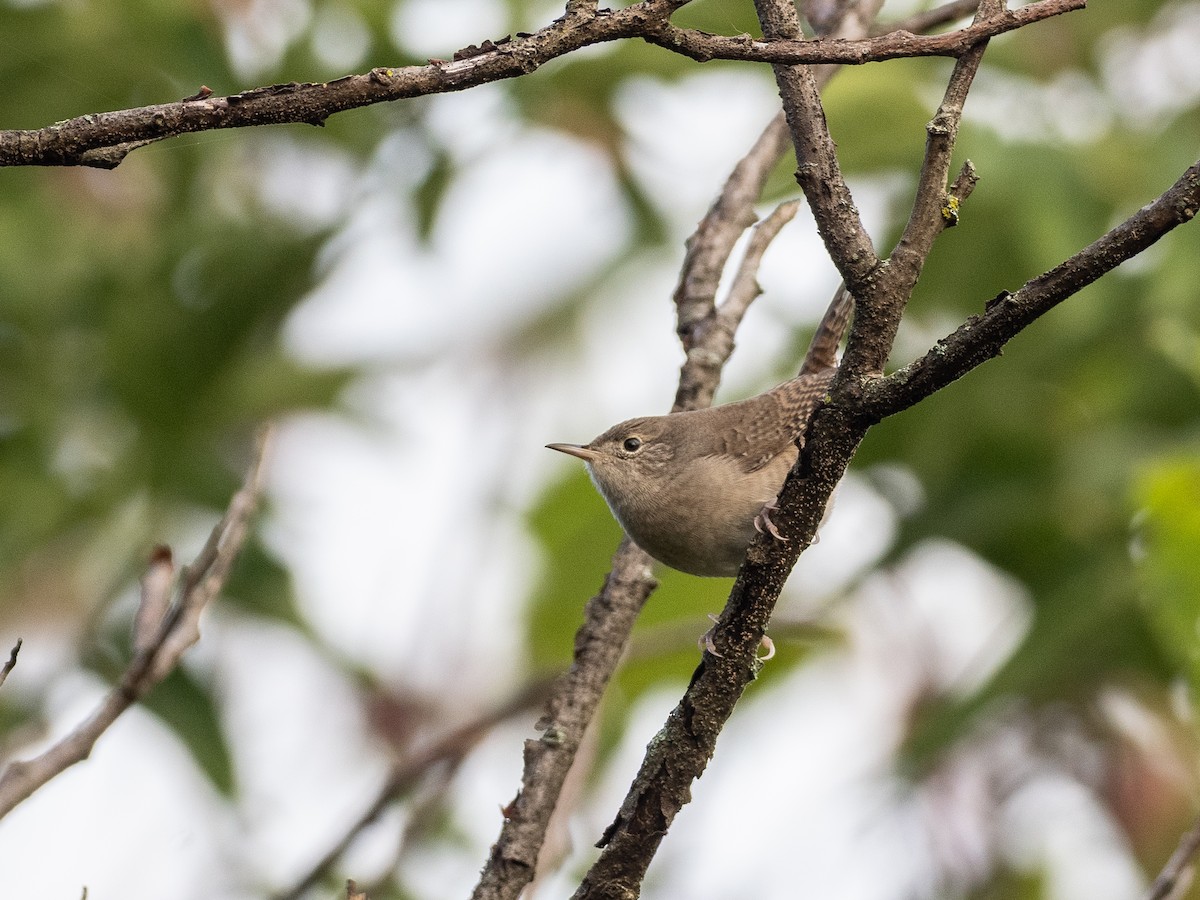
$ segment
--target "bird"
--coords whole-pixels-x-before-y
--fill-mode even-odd
[[[657,561],[680,571],[702,577],[736,576],[755,531],[765,531],[782,540],[770,518],[781,486],[798,455],[809,420],[824,399],[837,371],[837,350],[853,310],[853,296],[842,286],[818,326],[798,376],[754,397],[710,408],[630,419],[616,424],[586,444],[550,443],[546,447],[584,460],[592,480],[618,522],[633,541]]]

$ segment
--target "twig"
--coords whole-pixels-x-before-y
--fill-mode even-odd
[[[756,225],[726,298],[718,310],[717,319],[730,334],[734,334],[754,299],[763,292],[757,280],[758,272],[764,253],[783,227],[794,218],[800,206],[800,200],[791,200],[780,204],[766,217]]]
[[[23,643],[22,639],[18,638],[17,642],[11,650],[9,658],[0,670],[0,686],[2,686],[10,673],[14,668],[17,662],[18,655]]]
[[[1003,13],[955,31],[932,35],[919,35],[896,26],[879,35],[858,40],[805,40],[782,37],[758,40],[747,35],[728,37],[664,24],[656,31],[643,36],[646,41],[702,62],[719,59],[768,63],[776,65],[822,64],[858,65],[895,59],[933,56],[959,57],[981,42],[1040,20],[1084,8],[1087,0],[1044,0]],[[914,20],[920,31],[929,26],[921,20]]]
[[[537,679],[524,686],[505,702],[476,719],[450,732],[396,763],[374,799],[359,817],[355,819],[336,842],[290,887],[277,896],[277,900],[296,900],[324,876],[365,828],[377,819],[389,805],[413,790],[430,769],[441,764],[455,765],[467,756],[489,732],[502,722],[545,701],[556,678]]]
[[[758,294],[740,294],[733,286],[719,309],[716,300],[721,275],[740,236],[755,220],[753,209],[771,172],[790,146],[787,122],[781,112],[772,119],[744,157],[735,166],[712,205],[686,243],[687,252],[682,265],[680,279],[673,295],[677,313],[677,332],[687,356],[681,372],[672,412],[709,407],[719,384],[722,369],[732,353],[736,330],[750,303]],[[834,66],[824,66],[816,74],[817,83],[823,87],[838,69]],[[742,268],[753,280],[762,253],[757,250],[752,269]],[[761,237],[779,233],[773,224]],[[764,252],[768,241],[760,247]]]
[[[164,678],[178,663],[185,650],[199,639],[199,615],[223,585],[248,533],[249,523],[261,493],[271,430],[265,428],[260,435],[254,457],[240,489],[233,497],[225,514],[211,534],[205,546],[184,575],[175,604],[162,618],[155,635],[134,657],[117,684],[88,719],[60,741],[35,758],[11,763],[0,774],[0,818],[69,766],[87,759],[98,738],[128,709]]]
[[[915,13],[907,18],[885,26],[885,31],[900,30],[921,33],[951,22],[973,15],[979,4],[979,0],[952,0],[954,1],[932,9]]]
[[[1200,848],[1200,819],[1199,817],[1182,837],[1176,849],[1144,895],[1142,900],[1167,900],[1182,896],[1191,880],[1193,870],[1190,862]]]
[[[159,545],[153,549],[150,562],[140,582],[141,595],[133,626],[133,645],[135,652],[144,651],[153,645],[170,604],[170,592],[175,573],[171,549],[164,545]]]
[[[958,207],[974,188],[973,168],[965,168],[956,185],[957,195],[948,197],[947,178],[965,102],[987,45],[985,40],[959,58],[949,79],[941,104],[926,128],[926,148],[909,219],[868,302],[860,303],[846,353],[845,370],[840,377],[845,381],[856,381],[881,374],[891,351],[901,318],[938,235],[956,219]],[[1003,0],[981,0],[976,11],[975,24],[985,22],[1003,12]]]
[[[798,164],[796,176],[810,205],[820,234],[831,257],[850,291],[861,304],[870,300],[869,281],[879,262],[842,174],[821,104],[818,84],[810,67],[802,65],[773,65],[774,71]],[[775,39],[797,39],[800,35],[800,24],[794,4],[789,0],[754,0],[765,38]]]
[[[711,206],[686,242],[686,251],[674,297],[679,338],[688,355],[675,403],[675,410],[699,408],[711,404],[711,394],[703,399],[691,385],[694,380],[709,381],[714,392],[721,366],[732,350],[732,339],[722,351],[722,357],[717,365],[706,364],[713,349],[709,328],[715,315],[717,293],[722,272],[738,239],[756,220],[753,209],[772,170],[786,151],[789,142],[786,123],[781,114],[775,116],[742,159],[736,164]]]

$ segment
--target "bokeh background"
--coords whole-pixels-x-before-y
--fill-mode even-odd
[[[85,716],[127,659],[136,580],[156,541],[190,559],[237,485],[258,422],[280,423],[262,524],[184,666],[100,741],[91,759],[60,777],[0,823],[0,897],[261,898],[290,884],[370,801],[394,757],[484,713],[567,661],[583,603],[598,587],[620,533],[579,468],[541,445],[586,440],[620,418],[667,409],[680,360],[670,299],[686,236],[778,103],[769,70],[741,64],[696,64],[638,41],[590,48],[513,82],[337,115],[323,128],[292,126],[191,135],[136,151],[119,168],[0,171],[0,648],[25,638],[19,665],[0,692],[0,748],[11,758],[34,753]],[[1198,807],[1195,689],[1200,673],[1200,232],[1189,225],[1035,324],[996,361],[868,435],[817,544],[794,572],[772,628],[779,652],[745,698],[647,878],[646,898],[1131,898],[1160,867]],[[971,95],[959,147],[983,176],[957,227],[941,237],[902,329],[893,365],[912,359],[990,298],[1049,268],[1161,192],[1196,158],[1200,129],[1200,2],[1095,1],[1089,9],[994,40]],[[549,22],[562,4],[524,0],[230,0],[184,4],[134,0],[0,0],[0,128],[33,128],[76,115],[285,81],[319,81],[381,65],[405,65]],[[503,723],[456,768],[438,771],[367,831],[316,896],[334,896],[349,875],[388,899],[466,897],[518,783],[522,745],[538,714],[533,707]],[[664,572],[606,705],[557,839],[564,865],[540,896],[570,893],[651,737],[696,665],[695,641],[731,584]],[[924,59],[844,70],[827,89],[829,121],[861,210],[881,249],[898,236],[949,61]],[[837,279],[803,212],[771,248],[719,400],[745,397],[791,374]],[[675,21],[727,34],[757,31],[751,4],[696,0]],[[772,178],[768,200],[796,195],[790,160]],[[893,0],[883,14],[897,19],[922,5]]]

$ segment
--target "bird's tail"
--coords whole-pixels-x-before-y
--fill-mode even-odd
[[[837,366],[837,350],[846,331],[854,306],[854,298],[842,284],[817,327],[801,367],[799,374],[804,375],[823,371]]]

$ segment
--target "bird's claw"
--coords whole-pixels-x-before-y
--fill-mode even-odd
[[[697,642],[698,648],[717,658],[723,658],[723,654],[718,651],[713,640],[713,636],[718,620],[717,615],[709,614],[708,617],[713,624],[708,630],[701,635]]]
[[[773,501],[765,504],[756,516],[753,523],[755,530],[759,533],[768,533],[777,540],[786,543],[788,539],[781,534],[771,519],[770,513],[779,510],[778,505]]]
[[[718,623],[718,616],[709,613],[708,617],[713,624],[697,641],[698,648],[717,658],[724,658],[723,654],[718,651],[713,640],[713,634]],[[761,648],[765,651],[763,655],[755,657],[755,662],[759,664],[764,663],[775,656],[776,650],[773,641],[768,636],[763,635],[760,641]]]
[[[773,658],[776,653],[775,645],[771,639],[764,634],[760,641],[760,645],[765,651],[764,655],[760,656],[756,656],[756,662],[763,663]]]

